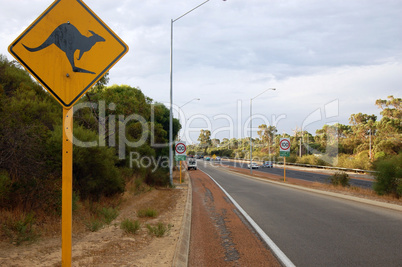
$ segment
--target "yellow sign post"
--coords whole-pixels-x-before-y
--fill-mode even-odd
[[[290,138],[280,138],[279,146],[280,148],[280,154],[278,154],[282,157],[284,157],[284,182],[286,182],[286,157],[289,157],[290,155],[290,149],[291,145],[290,142]]]
[[[284,157],[284,182],[286,182],[286,157]]]
[[[182,161],[180,161],[180,185],[182,182]]]
[[[56,0],[9,46],[8,50],[63,107],[62,190],[62,266],[71,266],[72,250],[72,177],[73,149],[73,117],[72,107],[95,83],[101,79],[118,60],[128,52],[128,47],[82,0]]]
[[[63,128],[62,157],[62,266],[71,266],[72,250],[72,181],[73,147],[73,142],[72,138],[73,134],[73,125],[72,108],[70,109],[63,108]]]

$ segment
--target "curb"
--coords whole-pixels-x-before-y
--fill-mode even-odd
[[[191,184],[190,177],[187,171],[185,171],[185,176],[188,182],[188,187],[187,200],[184,212],[182,223],[182,228],[181,226],[179,237],[173,259],[172,266],[175,267],[188,267],[188,260],[190,240],[191,224],[192,202],[192,188]]]

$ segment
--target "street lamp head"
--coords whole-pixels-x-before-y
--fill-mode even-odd
[[[262,92],[256,96],[250,99],[250,101],[254,99],[263,94],[269,90],[276,90],[276,88],[269,88],[267,89],[266,89]]]
[[[197,100],[198,101],[201,99],[199,98],[194,98],[184,104],[179,107],[181,108],[186,105],[193,101]]]

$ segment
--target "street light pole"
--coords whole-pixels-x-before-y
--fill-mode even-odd
[[[253,144],[252,139],[252,100],[263,94],[269,90],[276,90],[276,88],[269,88],[265,90],[264,91],[253,98],[250,99],[250,175],[252,175],[252,148]]]
[[[193,101],[195,100],[199,101],[201,99],[199,98],[194,98],[192,99],[179,107],[178,114],[178,119],[180,123],[180,116],[181,108]],[[186,123],[186,121],[184,117],[184,126]],[[180,139],[180,134],[178,139],[179,141]]]
[[[171,34],[170,55],[170,109],[169,130],[169,158],[170,180],[170,184],[173,185],[173,131],[173,109],[172,111],[173,105],[173,23],[201,6],[210,1],[211,0],[207,0],[175,19],[171,19]]]
[[[252,176],[252,145],[253,147],[252,138],[252,99],[254,98],[251,98],[250,101],[250,166],[249,164],[250,169],[250,173]]]

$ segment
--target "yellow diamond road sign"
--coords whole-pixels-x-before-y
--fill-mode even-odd
[[[9,47],[9,51],[64,107],[69,108],[90,88],[124,55],[128,52],[128,46],[83,2],[79,0],[57,0],[36,19]]]

